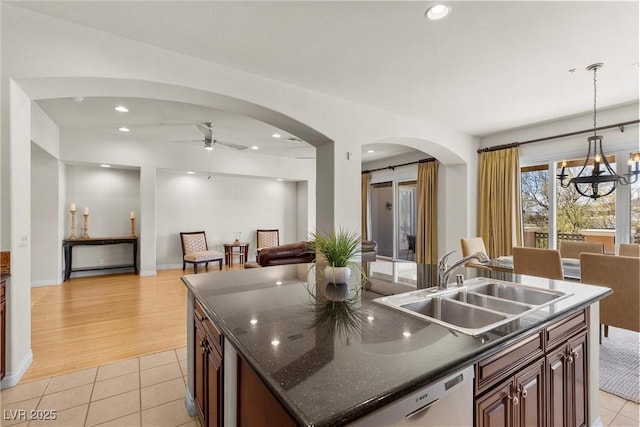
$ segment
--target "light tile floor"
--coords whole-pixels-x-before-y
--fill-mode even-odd
[[[149,355],[23,384],[1,391],[0,402],[2,409],[1,426],[29,427],[42,426],[51,427],[104,426],[131,427],[135,426],[166,427],[199,427],[198,417],[191,417],[187,414],[184,403],[187,370],[186,361],[186,347]],[[603,426],[640,427],[640,405],[600,390],[599,398],[600,412]],[[33,409],[37,414],[45,415],[47,410],[56,410],[56,420],[21,420],[19,410],[24,410],[27,417]]]
[[[23,384],[1,391],[0,398],[1,414],[0,425],[21,427],[44,426],[49,427],[106,426],[131,427],[135,426],[172,427],[184,426],[199,427],[198,419],[187,414],[184,402],[186,382],[186,347],[149,355]],[[43,417],[55,410],[55,420],[45,420],[27,419],[32,415]]]

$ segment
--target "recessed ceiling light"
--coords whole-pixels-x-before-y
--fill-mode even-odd
[[[272,136],[274,138],[281,138],[281,134],[277,133],[273,133]]]
[[[259,147],[255,145],[250,147],[252,148],[250,149],[254,150],[258,150],[259,148]]]
[[[282,178],[278,178],[275,180],[279,181],[283,181],[283,179]]]
[[[443,4],[437,4],[428,8],[424,15],[431,20],[438,20],[443,18],[449,14],[451,10],[450,6]]]
[[[274,347],[279,345],[280,343],[281,342],[277,339],[273,339],[271,342],[271,343]]]
[[[78,97],[74,97],[72,98],[75,102],[79,103],[83,102],[84,98],[85,97],[79,96]]]
[[[277,286],[282,285],[282,281],[276,281],[276,283],[275,281],[276,285],[279,285]]]
[[[119,105],[119,106],[114,107],[114,111],[115,110],[119,112],[127,112],[130,110],[127,107]]]
[[[196,173],[193,171],[187,171],[186,173],[192,175]]]
[[[130,132],[130,129],[126,127],[122,126],[123,127],[119,127],[118,130],[122,132]]]
[[[106,168],[110,168],[112,166],[108,164],[100,164],[100,167]]]
[[[254,325],[258,323],[258,320],[256,319],[251,319],[250,322],[251,325]]]
[[[375,153],[375,150],[371,149],[366,152],[370,154],[372,153]]]
[[[408,337],[411,336],[411,333],[407,331],[404,331],[403,334],[404,337]]]

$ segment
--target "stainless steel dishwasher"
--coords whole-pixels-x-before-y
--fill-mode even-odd
[[[352,427],[413,426],[427,427],[432,426],[454,426],[461,427],[473,425],[473,380],[474,370],[472,365],[422,389],[413,393],[408,396],[375,411],[348,425]]]

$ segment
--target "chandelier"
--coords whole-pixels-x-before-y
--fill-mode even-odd
[[[568,162],[563,161],[561,171],[557,176],[562,187],[567,188],[573,184],[577,192],[584,197],[595,199],[611,194],[618,184],[625,185],[637,182],[640,171],[639,165],[640,159],[638,155],[628,161],[628,173],[620,175],[612,168],[603,152],[602,145],[603,136],[597,135],[597,113],[596,102],[597,86],[596,82],[597,70],[602,67],[602,62],[587,66],[587,71],[593,71],[593,85],[594,89],[593,106],[593,135],[588,138],[588,152],[584,163],[578,175],[568,180],[569,176],[565,171]]]

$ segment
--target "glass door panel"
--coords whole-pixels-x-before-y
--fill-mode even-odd
[[[393,187],[392,182],[384,182],[382,183],[372,184],[370,188],[371,234],[372,238],[377,244],[377,255],[380,256],[392,258],[394,254],[393,249]]]
[[[549,216],[549,174],[548,165],[536,165],[538,166],[525,167],[521,169],[522,206],[523,216],[524,239],[523,243],[525,247],[529,247],[548,248]]]
[[[616,224],[616,191],[597,199],[581,196],[576,190],[573,184],[565,189],[557,182],[557,205],[556,216],[558,239],[558,247],[563,240],[593,241],[603,243],[605,252],[614,253],[615,228]],[[584,160],[567,161],[566,173],[572,178],[580,172]],[[611,156],[608,160],[612,168],[616,169],[615,157]],[[557,164],[558,170],[562,169],[562,163]]]
[[[417,206],[416,181],[398,182],[398,218],[397,243],[398,251],[397,258],[415,260],[415,248],[416,228]]]

